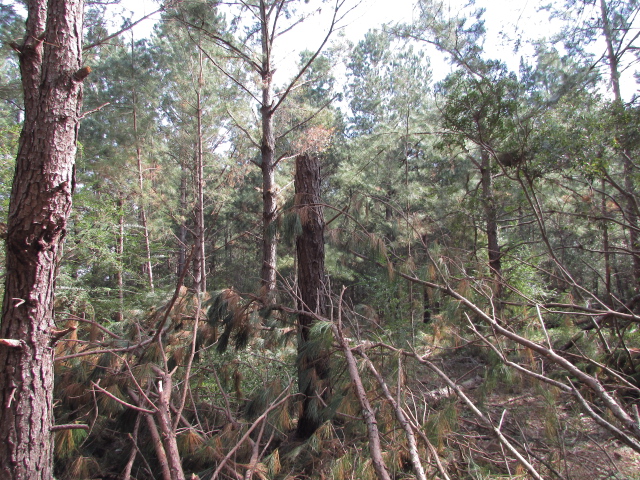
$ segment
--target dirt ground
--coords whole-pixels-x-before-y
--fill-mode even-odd
[[[570,480],[591,480],[610,479],[629,480],[640,479],[640,455],[611,436],[580,408],[571,396],[545,384],[518,375],[500,366],[491,367],[481,356],[459,351],[432,356],[432,360],[462,387],[466,395],[486,414],[490,415],[494,425],[500,425],[501,432],[509,439],[544,478],[560,478]],[[456,425],[446,434],[438,446],[452,478],[492,479],[497,478],[530,478],[526,471],[463,402],[455,399],[455,396],[435,374],[421,371],[413,385],[437,413],[445,403],[455,402],[457,417]]]

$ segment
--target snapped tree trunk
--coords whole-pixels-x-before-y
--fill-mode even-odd
[[[145,418],[151,439],[162,474],[162,480],[172,480],[171,471],[164,446],[156,424],[154,419],[154,415],[146,413]]]
[[[325,288],[324,247],[324,215],[320,197],[321,178],[319,162],[316,157],[304,154],[296,157],[295,171],[296,210],[299,217],[302,229],[296,240],[296,247],[298,270],[299,303],[298,310],[316,313],[324,316],[325,310],[324,294]],[[321,411],[329,396],[329,360],[328,353],[314,348],[309,348],[310,330],[315,321],[312,315],[301,313],[298,317],[299,334],[298,355],[298,366],[299,390],[304,394],[303,409],[297,425],[297,437],[308,439],[324,421]]]
[[[53,420],[52,400],[53,380],[53,350],[51,329],[54,325],[53,298],[59,249],[64,238],[72,203],[77,136],[82,104],[82,83],[91,69],[81,68],[83,0],[32,0],[27,2],[28,10],[25,39],[21,45],[12,45],[19,52],[25,107],[25,120],[19,143],[14,182],[12,188],[8,220],[6,266],[6,282],[0,331],[0,338],[13,340],[17,346],[0,345],[0,479],[50,480],[53,476],[51,429]]]
[[[170,373],[164,373],[162,376],[162,387],[159,392],[159,398],[155,417],[161,436],[162,443],[165,451],[169,470],[171,474],[171,480],[185,480],[185,476],[182,467],[181,460],[178,448],[175,428],[172,427],[171,404],[172,379]]]

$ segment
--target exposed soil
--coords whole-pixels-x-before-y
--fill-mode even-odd
[[[624,480],[640,479],[640,455],[614,438],[577,406],[572,397],[531,379],[514,376],[509,379],[498,367],[490,367],[483,357],[465,349],[434,356],[432,360],[464,389],[465,394],[486,414],[490,415],[495,425],[501,425],[501,430],[520,452],[527,451],[526,457],[544,478],[563,478],[569,480],[619,479]],[[456,397],[435,374],[422,370],[409,388],[419,391],[435,412],[441,411],[445,402],[455,402],[457,417],[456,426],[441,439],[439,450],[452,478],[529,478],[527,472],[463,402]]]

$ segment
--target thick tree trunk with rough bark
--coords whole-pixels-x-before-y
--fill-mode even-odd
[[[320,196],[321,179],[319,162],[316,157],[304,154],[296,157],[295,187],[296,195],[296,208],[303,230],[296,240],[297,264],[298,264],[299,310],[316,313],[324,316],[325,311],[324,296],[325,286],[324,247],[324,233],[325,221]],[[312,355],[307,347],[310,340],[310,330],[315,321],[312,315],[300,314],[298,318],[299,332],[298,357],[298,367],[299,389],[304,395],[303,410],[298,422],[297,433],[298,438],[309,438],[324,420],[319,413],[329,397],[329,359],[326,351]]]
[[[53,299],[58,252],[65,233],[72,200],[77,135],[82,103],[82,83],[91,70],[81,67],[83,0],[30,0],[28,4],[27,31],[23,45],[12,45],[19,52],[25,104],[25,119],[19,145],[8,219],[5,292],[0,330],[0,339],[14,340],[0,345],[0,479],[53,479],[51,428],[53,421],[52,399],[54,350],[52,345]]]

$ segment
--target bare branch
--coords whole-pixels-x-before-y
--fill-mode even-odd
[[[333,13],[332,19],[327,33],[320,45],[306,63],[298,72],[294,79],[289,84],[276,104],[272,107],[272,112],[275,112],[284,101],[298,81],[310,67],[323,50],[329,39],[333,33],[339,20],[340,20],[345,16],[338,17],[338,14],[341,8],[344,4],[345,0],[336,0]]]
[[[365,360],[367,366],[376,379],[382,390],[385,396],[394,409],[398,421],[405,431],[406,436],[409,447],[409,451],[414,471],[419,480],[426,480],[426,475],[420,459],[413,430],[401,407],[392,396],[386,383],[373,364],[365,352],[361,351],[356,348],[354,352],[362,356]]]
[[[129,30],[138,24],[156,14],[165,10],[169,5],[163,6],[156,10],[127,25],[118,31],[91,44],[87,45],[83,47],[83,52],[105,43],[110,40],[116,37]]]
[[[91,429],[88,425],[80,424],[62,424],[60,425],[55,425],[50,428],[51,432],[54,432],[64,430],[83,430],[87,431]]]
[[[366,423],[369,441],[369,447],[373,466],[379,480],[391,480],[382,454],[382,450],[380,442],[380,436],[374,411],[369,402],[366,391],[363,385],[354,356],[342,332],[342,310],[343,296],[347,287],[343,287],[341,293],[338,308],[338,320],[336,323],[330,322],[333,333],[346,359],[349,375],[354,385],[357,397],[361,407],[363,417]]]
[[[156,410],[151,410],[140,407],[129,403],[117,397],[109,392],[103,388],[98,385],[100,381],[96,382],[92,382],[92,386],[99,391],[110,398],[124,406],[131,409],[135,410],[139,412],[150,414],[154,414]]]
[[[247,431],[236,444],[219,463],[217,468],[214,472],[211,477],[212,480],[216,479],[227,462],[249,437],[253,430],[265,420],[269,413],[277,408],[285,402],[292,396],[288,393],[292,385],[291,381],[286,389],[281,394],[254,422],[247,430]]]

